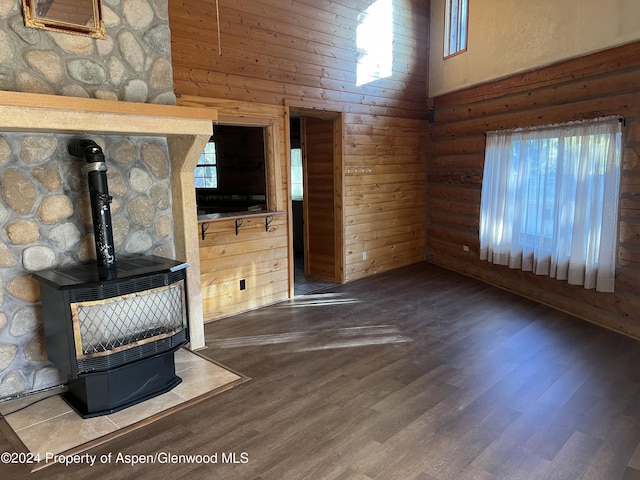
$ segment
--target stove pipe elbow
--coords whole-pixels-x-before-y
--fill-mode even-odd
[[[75,157],[83,157],[87,163],[103,162],[105,161],[105,157],[100,146],[92,140],[84,139],[77,139],[69,142],[68,146],[68,150],[71,155]]]

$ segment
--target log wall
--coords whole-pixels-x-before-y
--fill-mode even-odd
[[[343,253],[338,269],[346,282],[423,260],[424,256],[426,131],[426,101],[429,0],[390,0],[394,13],[388,17],[394,30],[392,76],[363,85],[357,85],[357,60],[363,53],[356,45],[359,25],[374,0],[239,0],[219,3],[219,11],[214,0],[169,1],[174,83],[178,104],[218,107],[221,120],[243,123],[243,117],[254,117],[273,109],[278,120],[282,163],[279,179],[285,215],[273,222],[278,234],[277,244],[267,246],[258,235],[221,236],[215,240],[217,253],[207,252],[208,262],[203,268],[203,289],[214,281],[236,285],[236,273],[219,273],[220,257],[236,251],[238,262],[248,264],[267,249],[277,257],[277,265],[272,264],[271,293],[265,288],[233,293],[234,298],[244,294],[245,302],[219,295],[220,288],[208,288],[212,296],[205,300],[205,316],[209,320],[277,301],[288,295],[287,280],[291,281],[289,258],[291,250],[290,207],[288,185],[288,139],[287,116],[290,108],[311,112],[338,112],[342,117],[344,144],[341,170],[344,177],[342,199]]]
[[[634,43],[434,98],[432,102],[435,120],[430,129],[427,182],[427,261],[473,276],[615,330],[640,338],[638,315],[640,311],[640,162],[640,43]],[[619,115],[625,117],[623,132],[623,160],[621,181],[618,256],[615,294],[600,293],[553,279],[480,261],[478,232],[486,131],[570,121],[606,115]],[[471,247],[469,252],[463,251],[463,244]]]

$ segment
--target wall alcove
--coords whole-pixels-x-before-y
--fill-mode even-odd
[[[204,330],[200,281],[200,263],[198,245],[197,216],[193,172],[205,145],[212,134],[212,123],[218,119],[215,109],[184,107],[56,96],[15,92],[0,92],[0,132],[24,132],[60,134],[149,136],[166,138],[171,166],[171,186],[173,205],[174,239],[176,256],[190,265],[187,281],[189,312],[190,348],[194,350],[204,347]]]

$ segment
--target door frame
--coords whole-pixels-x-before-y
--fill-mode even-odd
[[[297,116],[323,119],[332,121],[333,133],[333,181],[334,203],[334,239],[335,283],[344,283],[346,278],[345,273],[346,258],[345,253],[346,238],[345,234],[344,203],[344,117],[343,112],[322,110],[295,106],[285,106],[287,133],[286,146],[288,195],[289,227],[289,233],[290,243],[289,248],[290,294],[291,298],[295,296],[294,287],[294,261],[293,238],[293,223],[291,189],[291,177],[290,172],[291,166],[289,122],[292,114]]]

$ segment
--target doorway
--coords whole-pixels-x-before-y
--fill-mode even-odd
[[[342,209],[343,186],[342,175],[342,122],[340,114],[332,113],[302,112],[298,111],[291,114],[290,119],[292,206],[294,273],[294,295],[311,293],[344,282],[344,243]]]

